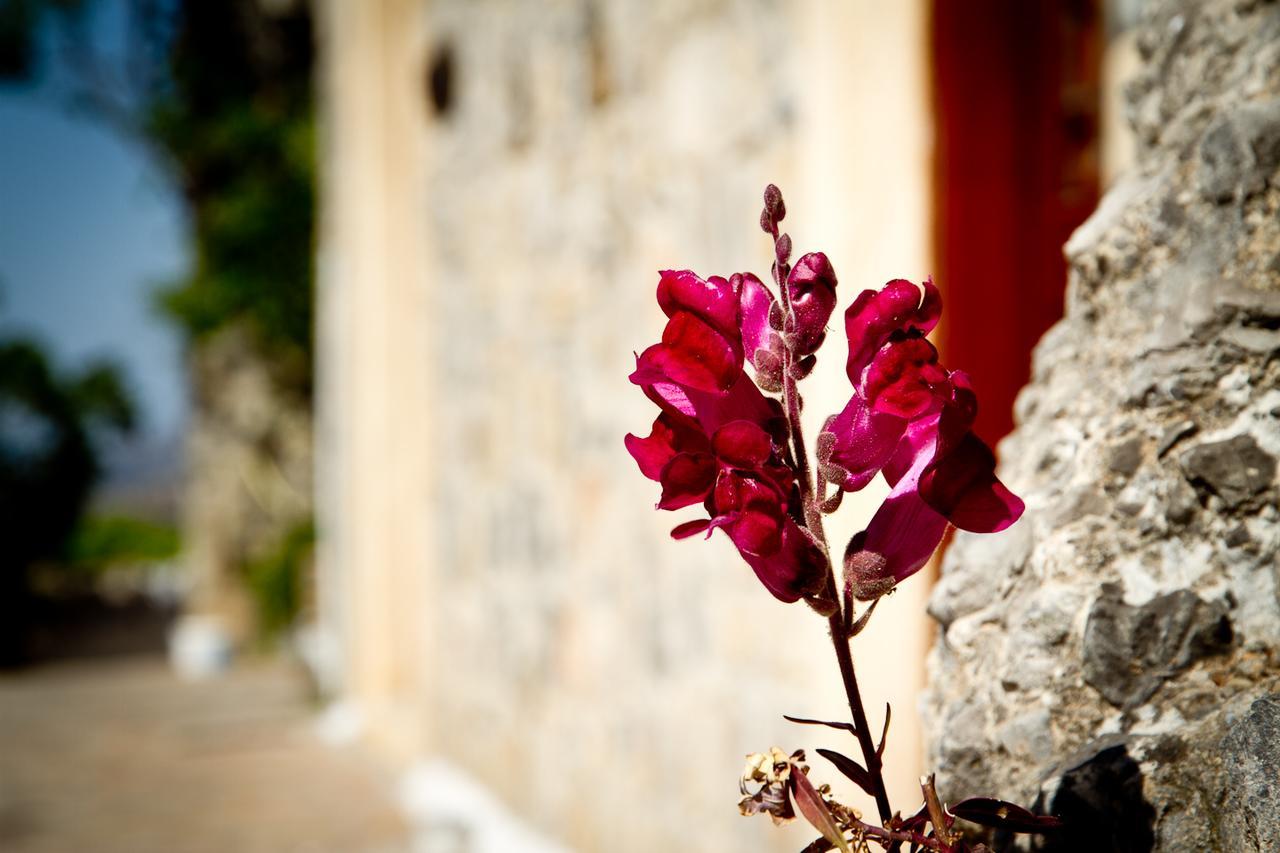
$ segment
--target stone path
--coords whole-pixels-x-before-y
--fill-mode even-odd
[[[409,850],[408,832],[392,800],[390,780],[357,751],[330,747],[312,734],[312,713],[301,678],[282,664],[247,665],[218,680],[192,684],[176,680],[161,657],[133,657],[90,662],[60,663],[0,677],[0,849],[9,853],[237,853],[292,851],[311,853],[386,853]]]

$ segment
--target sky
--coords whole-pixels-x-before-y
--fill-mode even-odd
[[[38,339],[60,369],[73,369],[99,357],[117,361],[141,413],[141,438],[153,442],[170,441],[183,425],[188,406],[181,335],[154,308],[154,290],[184,273],[189,255],[182,201],[142,147],[125,139],[92,117],[72,111],[60,86],[56,62],[39,85],[0,85],[0,337],[18,333]],[[93,21],[95,34],[111,41],[121,23],[109,11]]]

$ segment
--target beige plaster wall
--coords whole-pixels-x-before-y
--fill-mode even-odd
[[[822,248],[832,256],[847,300],[863,287],[928,272],[928,178],[923,2],[827,4],[718,0],[589,3],[476,0],[324,4],[325,116],[318,453],[322,625],[334,650],[334,683],[366,712],[376,739],[403,758],[441,753],[478,775],[517,810],[580,850],[798,849],[813,833],[736,816],[736,780],[743,754],[770,746],[833,745],[833,738],[787,724],[780,715],[840,716],[841,694],[821,618],[771,600],[723,538],[673,543],[666,533],[683,515],[653,512],[657,486],[641,477],[621,444],[625,431],[647,432],[653,408],[626,380],[636,352],[658,337],[663,319],[652,298],[660,266],[686,266],[705,274],[768,269],[769,245],[756,226],[761,187],[775,180],[787,195],[798,251]],[[895,703],[890,786],[905,808],[915,801],[920,749],[915,710],[926,640],[921,579],[890,599],[855,650],[868,696]],[[809,392],[810,429],[844,402],[839,333]],[[446,46],[451,56],[451,108],[437,115],[427,102],[426,69]],[[851,535],[872,510],[866,500],[845,508],[833,538]],[[818,770],[844,790],[833,769]]]
[[[422,212],[428,139],[419,83],[423,37],[423,3],[410,0],[317,3],[322,57],[321,220],[318,273],[317,419],[318,595],[324,680],[359,704],[376,739],[400,753],[420,749],[424,716],[431,712],[423,675],[433,658],[426,630],[432,579],[430,506],[431,468],[431,396],[426,369],[432,323],[425,307],[432,279]]]

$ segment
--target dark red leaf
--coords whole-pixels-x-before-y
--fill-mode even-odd
[[[852,724],[840,722],[825,721],[812,719],[794,717],[789,715],[784,715],[784,719],[797,724],[814,725],[819,725],[850,732],[856,734],[856,730]]]
[[[861,788],[864,792],[873,797],[875,796],[874,783],[870,773],[856,761],[842,754],[830,750],[819,748],[817,752],[833,764],[837,769]]]
[[[1061,826],[1061,821],[1056,817],[1045,815],[1037,815],[1019,805],[991,798],[977,797],[964,800],[950,807],[948,811],[955,816],[980,825],[1024,833],[1041,833],[1053,830]]]
[[[914,832],[922,831],[928,823],[928,813],[927,806],[922,805],[918,811],[910,817],[898,820],[896,828],[903,831]]]
[[[792,796],[797,809],[813,827],[819,831],[823,837],[834,844],[844,853],[852,853],[844,835],[822,798],[804,773],[797,767],[793,766],[791,776]]]
[[[891,715],[891,706],[886,702],[886,714],[883,726],[881,739],[877,748],[877,755],[882,756],[886,745],[887,734],[889,727]]]

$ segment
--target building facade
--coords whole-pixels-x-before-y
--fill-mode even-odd
[[[317,398],[318,614],[327,686],[357,709],[369,739],[401,766],[442,756],[483,781],[514,811],[576,850],[797,849],[811,832],[738,817],[736,781],[745,752],[826,744],[781,715],[840,716],[842,696],[822,621],[802,605],[783,607],[761,588],[726,540],[671,542],[674,515],[652,512],[657,487],[638,474],[621,441],[627,431],[648,432],[651,405],[626,381],[636,352],[658,336],[663,318],[652,300],[658,269],[674,266],[709,274],[767,270],[771,248],[756,222],[765,183],[783,187],[797,251],[824,250],[835,263],[843,299],[895,277],[922,278],[930,272],[929,133],[925,3],[702,1],[693,2],[320,2],[323,118]],[[854,648],[866,694],[894,705],[889,784],[900,800],[917,797],[920,747],[916,707],[928,637],[922,577],[887,600]],[[848,397],[840,338],[835,334],[806,398],[812,431]],[[880,496],[860,494],[837,515],[833,540],[857,532]]]

